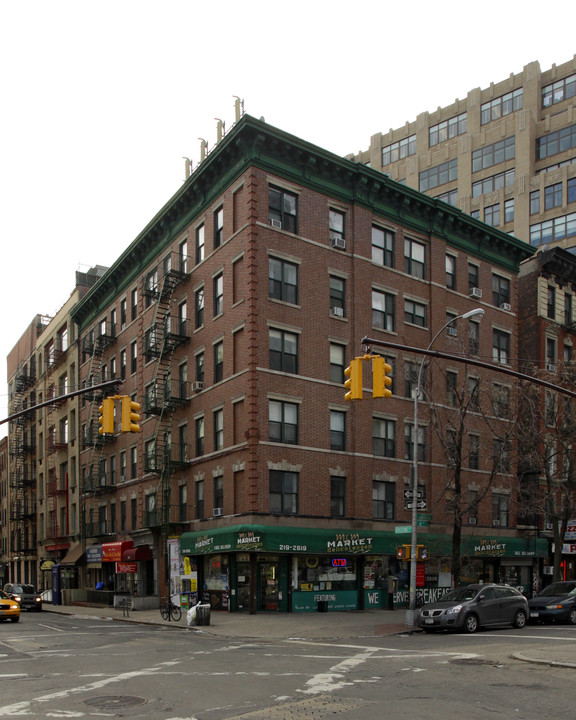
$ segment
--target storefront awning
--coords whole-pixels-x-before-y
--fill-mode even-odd
[[[411,534],[403,535],[389,531],[345,530],[333,530],[317,528],[285,527],[258,525],[239,525],[198,532],[182,533],[180,540],[182,555],[200,555],[227,552],[257,552],[327,554],[395,554],[398,546],[410,542]],[[549,544],[543,539],[494,536],[490,534],[482,536],[463,536],[461,550],[462,556],[479,557],[547,557]],[[451,536],[420,532],[418,536],[418,544],[429,546],[431,556],[451,556]]]
[[[153,560],[152,552],[149,546],[138,546],[130,548],[124,550],[122,554],[122,561],[127,562],[142,561]]]
[[[73,547],[68,552],[60,562],[61,565],[75,565],[78,561],[84,554],[85,551],[81,543]]]
[[[134,541],[131,540],[127,541],[121,541],[109,543],[103,543],[101,547],[102,549],[102,562],[116,562],[121,561],[124,551],[132,547]]]

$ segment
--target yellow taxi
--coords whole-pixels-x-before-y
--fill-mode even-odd
[[[20,619],[20,605],[15,600],[11,599],[7,593],[1,590],[0,591],[0,622],[9,619],[13,622],[18,622]]]

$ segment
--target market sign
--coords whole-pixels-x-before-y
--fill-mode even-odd
[[[137,573],[137,562],[116,562],[116,573]]]

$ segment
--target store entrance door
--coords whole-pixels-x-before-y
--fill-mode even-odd
[[[259,586],[258,591],[259,605],[258,610],[279,610],[279,562],[276,560],[273,561],[262,561],[258,562],[258,580]]]

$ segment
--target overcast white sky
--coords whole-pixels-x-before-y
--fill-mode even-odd
[[[184,181],[184,155],[198,163],[201,137],[214,144],[218,117],[230,127],[234,120],[234,96],[241,96],[248,113],[340,155],[368,148],[371,135],[413,120],[419,112],[447,105],[474,87],[484,88],[537,59],[543,70],[571,59],[576,52],[574,33],[576,12],[573,0],[558,0],[534,16],[525,0],[485,0],[482,4],[459,1],[390,3],[385,0],[293,0],[288,4],[257,0],[206,2],[195,0],[51,0],[4,0],[0,5],[0,223],[2,259],[0,357],[0,420],[7,416],[6,357],[36,314],[54,315],[74,289],[75,271],[112,263]],[[0,436],[6,434],[8,424],[1,424]]]

